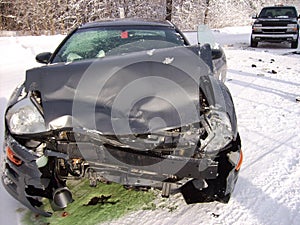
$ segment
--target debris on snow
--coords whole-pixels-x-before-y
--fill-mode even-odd
[[[100,204],[108,204],[106,203],[114,205],[115,204],[119,202],[117,201],[109,201],[109,200],[111,197],[111,195],[107,196],[101,195],[102,196],[98,197],[97,196],[90,199],[90,201],[86,204],[84,204],[84,206],[88,206]]]

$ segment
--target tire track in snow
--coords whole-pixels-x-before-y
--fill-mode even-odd
[[[293,79],[279,70],[278,74],[274,75],[266,74],[263,76],[257,76],[255,70],[248,65],[251,65],[251,60],[243,61],[240,55],[236,56],[232,55],[231,57],[239,57],[240,64],[233,64],[229,74],[232,79],[228,83],[229,89],[234,88],[233,95],[234,100],[237,100],[236,108],[238,113],[238,124],[242,140],[242,144],[245,154],[245,161],[234,194],[233,204],[220,219],[225,224],[240,224],[241,221],[252,221],[247,224],[298,224],[299,218],[299,204],[300,200],[299,175],[299,153],[297,153],[300,146],[296,147],[299,142],[299,132],[296,128],[299,120],[295,120],[299,115],[299,107],[294,100],[300,85],[299,79]],[[274,55],[275,60],[283,58]],[[285,61],[291,59],[285,57]],[[252,53],[257,56],[260,54]],[[277,67],[283,67],[282,64]],[[243,109],[240,112],[239,107]]]
[[[288,215],[294,215],[296,211],[290,209],[269,195],[263,190],[255,185],[244,177],[240,176],[238,181],[241,188],[235,191],[234,198],[232,202],[226,210],[226,213],[222,214],[218,220],[222,224],[241,224],[242,220],[247,224],[289,224],[293,224],[293,218]],[[247,221],[252,221],[249,223]]]

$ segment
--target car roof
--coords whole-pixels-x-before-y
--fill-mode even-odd
[[[104,27],[123,26],[153,26],[158,27],[156,26],[163,27],[175,28],[175,27],[171,22],[167,21],[162,21],[139,19],[135,19],[129,18],[131,19],[116,19],[100,21],[92,22],[87,23],[79,27],[79,29],[91,28],[98,27]]]
[[[284,6],[280,5],[276,5],[274,6],[267,6],[262,8],[265,9],[269,9],[284,8],[290,8],[297,9],[293,6],[286,6],[288,5]]]

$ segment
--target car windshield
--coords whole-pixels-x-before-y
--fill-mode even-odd
[[[52,61],[52,63],[63,62],[72,62],[72,61],[88,59],[99,58],[112,55],[119,55],[132,52],[177,46],[182,46],[186,44],[182,36],[174,29],[162,27],[150,27],[134,27],[130,28],[118,27],[100,27],[85,29],[79,29],[67,39],[57,52]]]
[[[271,8],[266,8],[262,9],[262,10],[259,16],[261,18],[293,18],[297,17],[297,14],[295,8],[291,7],[269,7]]]

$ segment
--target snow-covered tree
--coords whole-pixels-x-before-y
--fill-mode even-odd
[[[141,0],[0,0],[0,30],[16,30],[24,33],[39,34],[47,32],[54,33],[65,33],[82,23],[98,20],[113,18],[119,18],[121,14],[125,17],[134,17],[156,19],[162,20],[167,19],[171,20],[183,30],[195,30],[198,24],[208,24],[211,28],[218,27],[231,26],[250,25],[252,21],[251,16],[259,11],[264,6],[282,3],[288,5],[295,5],[300,12],[300,0],[147,0],[149,1]]]

